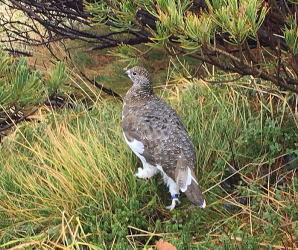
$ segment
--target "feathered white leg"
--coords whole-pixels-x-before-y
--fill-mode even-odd
[[[157,164],[157,168],[160,172],[163,178],[164,182],[168,187],[172,198],[172,201],[171,205],[165,207],[170,210],[170,211],[174,209],[177,203],[180,204],[179,197],[179,188],[175,181],[166,174],[163,170],[162,166],[158,165]]]
[[[146,163],[144,164],[143,162],[143,168],[139,167],[137,173],[136,172],[135,176],[142,179],[147,179],[153,177],[158,171],[159,170],[155,167]]]
[[[172,211],[178,203],[178,205],[180,204],[179,197],[179,188],[175,181],[171,178],[165,175],[164,176],[164,180],[168,186],[169,190],[170,193],[172,198],[172,202],[171,205],[165,207],[168,209],[171,211]]]

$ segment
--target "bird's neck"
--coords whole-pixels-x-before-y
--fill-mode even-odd
[[[149,99],[154,95],[152,86],[147,86],[133,85],[129,90],[126,95],[125,98],[126,103],[137,102],[141,101],[145,101]]]

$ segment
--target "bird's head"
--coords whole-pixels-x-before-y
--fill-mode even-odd
[[[130,78],[134,85],[136,84],[141,85],[151,85],[151,82],[149,73],[145,68],[138,66],[136,66],[128,70],[123,74],[127,75]]]

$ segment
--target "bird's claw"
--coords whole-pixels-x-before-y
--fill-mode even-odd
[[[172,202],[171,205],[167,206],[166,205],[166,209],[170,210],[171,212],[175,207],[177,202],[178,206],[181,202],[180,203],[179,199],[175,198],[173,200],[172,198]]]

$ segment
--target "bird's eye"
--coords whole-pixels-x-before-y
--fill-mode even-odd
[[[136,72],[133,72],[133,75],[136,75]]]

